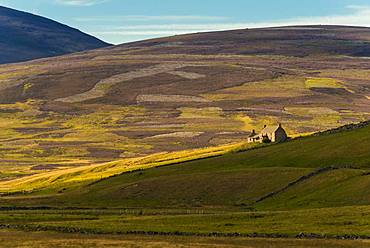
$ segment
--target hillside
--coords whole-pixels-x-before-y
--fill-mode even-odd
[[[11,63],[67,54],[87,50],[106,47],[108,44],[96,38],[81,32],[75,29],[46,18],[0,6],[0,64]]]
[[[31,232],[50,231],[54,232],[96,235],[103,237],[107,235],[158,237],[177,238],[186,237],[192,240],[197,237],[213,237],[220,241],[229,242],[238,238],[264,238],[258,242],[272,242],[268,237],[282,242],[281,238],[295,238],[294,243],[301,239],[313,242],[319,247],[327,246],[336,240],[342,240],[339,245],[348,245],[348,247],[367,247],[370,231],[368,227],[370,223],[369,192],[370,175],[369,171],[370,157],[368,150],[370,138],[370,127],[368,122],[357,126],[349,126],[327,133],[301,138],[285,143],[245,150],[235,149],[211,158],[193,157],[192,161],[185,162],[169,161],[169,155],[163,154],[151,159],[160,167],[154,168],[146,167],[114,176],[91,181],[89,177],[96,172],[105,176],[106,171],[130,169],[123,165],[115,164],[96,166],[91,166],[91,170],[80,173],[66,171],[45,184],[43,188],[36,189],[32,192],[20,192],[0,195],[0,229]],[[21,181],[32,184],[32,177],[1,183],[1,191],[7,185],[13,189],[21,185]],[[81,183],[70,179],[83,178],[87,179]],[[352,240],[360,240],[359,244],[355,244]],[[185,158],[187,154],[183,153],[181,157]],[[352,241],[344,242],[345,238]]]
[[[303,135],[369,119],[370,115],[370,65],[367,57],[370,29],[358,27],[319,26],[242,30],[185,35],[134,43],[25,63],[0,66],[0,162],[3,180],[11,178],[64,168],[72,168],[150,155],[160,152],[172,152],[244,142],[252,129],[261,130],[264,125],[281,123],[291,136]]]
[[[147,53],[154,54],[185,54],[208,55],[223,54],[246,55],[277,55],[302,57],[316,55],[342,55],[364,57],[370,56],[370,28],[360,27],[327,26],[321,25],[319,26],[291,26],[271,28],[248,29],[217,32],[201,33],[162,38],[122,45],[118,47],[119,49],[126,48],[141,48],[146,47],[145,51],[139,51],[133,53],[136,54],[143,54]]]
[[[131,207],[150,208],[164,207],[169,208],[189,207],[220,208],[243,208],[274,209],[352,206],[353,205],[370,205],[368,188],[369,182],[370,157],[368,150],[370,139],[370,125],[367,125],[349,130],[317,135],[298,139],[286,143],[245,150],[229,147],[208,151],[208,155],[203,152],[178,154],[178,160],[174,160],[175,154],[139,159],[131,165],[117,162],[109,165],[91,166],[90,170],[76,171],[61,171],[57,174],[44,173],[44,177],[32,177],[1,183],[0,189],[3,193],[6,188],[21,191],[31,191],[32,195],[17,195],[3,198],[1,205],[7,204],[23,206],[58,206],[62,201],[65,207],[96,207],[127,208]],[[92,177],[96,171],[101,177]],[[149,161],[154,165],[144,164],[145,160]]]

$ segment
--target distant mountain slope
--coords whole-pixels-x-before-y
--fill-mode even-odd
[[[105,47],[109,45],[108,44],[92,36],[86,34],[76,29],[67,26],[46,18],[0,6],[0,64],[24,61],[41,58],[66,54],[81,51]]]
[[[245,29],[217,32],[210,32],[181,35],[138,42],[122,45],[121,48],[134,47],[148,47],[145,53],[167,54],[170,53],[193,54],[201,54],[205,55],[218,54],[260,55],[280,55],[304,57],[310,55],[339,55],[362,56],[370,56],[370,28],[362,27],[313,25],[315,26],[293,26],[269,28],[249,29]]]

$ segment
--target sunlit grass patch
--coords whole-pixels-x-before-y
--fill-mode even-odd
[[[302,130],[312,130],[309,132],[314,132],[334,128],[340,125],[340,119],[341,121],[340,113],[332,109],[326,107],[308,106],[297,107],[295,106],[287,106],[284,108],[284,112],[293,116],[296,118],[300,118],[300,121],[295,121],[293,117],[293,119],[287,119],[287,124],[291,129],[296,130],[295,134],[303,133]]]
[[[285,120],[287,126],[295,130],[302,130],[306,129],[311,130],[315,132],[322,130],[325,130],[337,127],[343,125],[355,122],[367,121],[370,117],[370,113],[366,113],[356,112],[349,110],[345,110],[337,111],[330,108],[325,107],[311,106],[298,107],[294,106],[288,106],[284,108],[285,113],[290,114],[295,117],[301,118],[299,121],[295,121],[294,118]],[[295,133],[301,136],[304,132],[300,131]]]
[[[63,187],[70,184],[74,185],[85,182],[97,180],[115,175],[140,169],[146,169],[171,164],[183,162],[203,158],[221,155],[230,152],[245,148],[246,143],[237,143],[235,144],[225,145],[221,146],[167,153],[165,152],[137,158],[125,159],[102,164],[96,164],[74,168],[43,173],[14,180],[4,182],[0,182],[0,191],[6,192],[31,191],[38,189]]]
[[[89,114],[72,116],[67,119],[62,125],[69,128],[87,130],[87,129],[108,128],[113,128],[120,122],[131,120],[136,117],[137,118],[142,119],[145,113],[145,108],[141,107],[129,106],[125,107],[113,106],[96,106],[98,109],[94,112]]]
[[[16,128],[20,128],[28,126],[30,123],[34,128],[45,122],[45,120],[36,118],[36,116],[41,113],[38,109],[37,102],[30,101],[25,103],[4,104],[0,104],[0,139],[7,139],[24,138],[28,136],[15,131]]]
[[[31,83],[25,83],[23,86],[23,94],[26,94],[33,86],[33,84]]]
[[[349,89],[345,84],[341,82],[336,79],[330,78],[308,78],[305,82],[306,88],[310,89],[315,88],[325,88],[340,89],[344,89],[351,93],[354,93],[354,91]]]
[[[36,173],[32,171],[31,170],[29,166],[25,166],[19,165],[15,166],[10,164],[6,165],[2,165],[1,168],[0,177],[0,181],[6,181],[15,179],[21,177],[31,175]]]
[[[310,89],[311,88],[343,88],[343,85],[336,80],[337,79],[327,78],[308,78],[305,83],[306,87]]]
[[[264,127],[265,125],[268,126],[274,126],[280,124],[282,124],[284,128],[288,133],[289,135],[293,135],[296,134],[296,130],[294,129],[289,121],[290,120],[285,117],[280,117],[282,116],[263,114],[265,115],[260,115],[252,117],[254,118],[244,115],[238,115],[235,117],[237,121],[238,120],[243,121],[245,125],[244,126],[242,130],[252,132],[250,131],[255,130],[257,132],[261,131]]]
[[[282,121],[282,120],[275,116],[263,115],[251,118],[251,117],[244,115],[239,115],[235,116],[235,119],[243,122],[244,124],[243,130],[251,132],[253,130],[257,131],[257,132],[263,129],[264,125],[270,126],[271,125],[276,125]]]
[[[370,112],[356,112],[349,110],[341,110],[340,113],[343,123],[346,124],[355,122],[359,122],[366,121],[370,119]]]
[[[206,99],[214,101],[222,101],[226,100],[230,101],[239,100],[252,100],[258,98],[289,98],[302,96],[311,94],[305,87],[305,82],[303,78],[295,77],[281,77],[281,78],[270,80],[255,82],[245,83],[244,85],[225,89],[209,93],[203,95]]]
[[[14,122],[0,118],[0,122],[2,122],[2,125],[0,125],[0,140],[9,139],[11,137],[18,137],[22,135],[18,132],[17,132],[11,128],[9,128],[10,125],[14,123]],[[7,127],[4,127],[5,126]]]
[[[244,123],[242,130],[251,132],[252,130],[261,131],[264,125],[270,126],[273,125],[282,124],[290,137],[294,137],[308,135],[318,131],[333,128],[341,125],[341,113],[326,107],[304,106],[286,106],[280,114],[276,113],[275,115],[267,113],[251,117],[244,115],[238,115],[233,118]]]
[[[242,129],[245,131],[250,131],[256,128],[256,126],[254,122],[251,117],[244,115],[236,115],[235,118],[235,120],[240,121],[244,123],[244,125]]]

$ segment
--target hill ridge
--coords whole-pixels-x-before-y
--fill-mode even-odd
[[[0,64],[22,62],[42,58],[63,55],[70,53],[106,47],[110,45],[96,38],[89,34],[84,33],[77,29],[48,18],[22,11],[20,11],[6,7],[0,6],[0,33],[8,34],[0,36]]]

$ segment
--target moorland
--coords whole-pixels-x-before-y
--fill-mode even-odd
[[[143,41],[52,58],[0,66],[0,227],[20,242],[42,242],[34,232],[47,232],[48,242],[90,235],[98,243],[106,238],[114,242],[145,242],[148,247],[157,245],[149,242],[165,242],[170,247],[182,242],[191,246],[223,244],[227,247],[241,245],[284,247],[291,245],[306,247],[367,247],[370,236],[369,154],[370,76],[370,29],[358,27],[326,26],[296,26],[193,34]],[[252,130],[280,122],[293,140],[281,144],[249,144],[245,141]],[[32,232],[33,237],[24,240],[24,232]],[[117,240],[126,236],[126,241]]]

